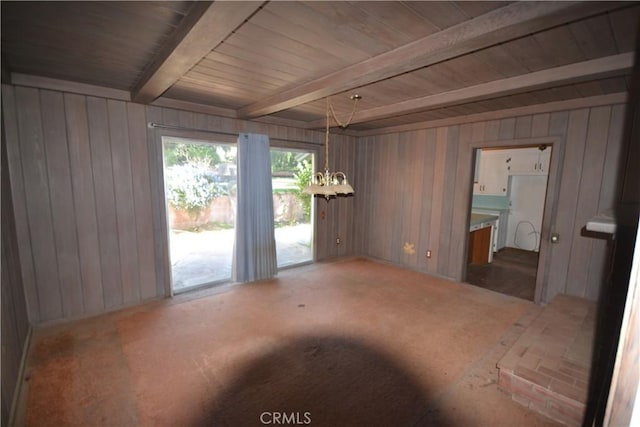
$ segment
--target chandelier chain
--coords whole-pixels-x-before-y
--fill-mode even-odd
[[[325,170],[329,170],[329,148],[328,150],[329,143],[329,108],[330,106],[329,99],[327,96],[326,101],[326,106],[327,104],[326,113],[326,122],[325,143]]]
[[[356,109],[357,103],[360,98],[358,97],[353,97],[353,105],[352,110],[348,119],[345,123],[342,123],[338,118],[333,107],[328,101],[328,96],[327,98],[327,102],[332,115],[334,120],[338,126],[342,128],[346,128],[351,122],[354,116]]]
[[[313,174],[309,184],[303,191],[303,194],[322,195],[327,199],[338,194],[343,194],[345,195],[354,193],[353,187],[348,183],[346,173],[338,171],[332,173],[329,168],[329,154],[330,116],[333,115],[333,117],[340,127],[345,128],[350,124],[354,116],[357,101],[362,97],[356,94],[351,97],[354,102],[352,111],[349,118],[346,123],[340,122],[336,115],[334,110],[329,101],[329,97],[326,97],[326,115],[325,138],[325,167],[323,172],[317,172]]]

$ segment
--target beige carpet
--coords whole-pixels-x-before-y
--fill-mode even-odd
[[[196,426],[201,425],[258,426],[284,413],[288,421],[330,426],[343,425],[487,425],[552,425],[518,405],[497,389],[495,364],[517,337],[513,324],[524,314],[539,309],[526,301],[363,259],[313,265],[282,272],[277,280],[235,286],[226,292],[206,291],[36,332],[28,365],[27,410],[23,417],[27,425],[93,425]]]

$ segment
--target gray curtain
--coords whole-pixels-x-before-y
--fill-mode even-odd
[[[270,278],[275,276],[277,272],[277,264],[274,231],[274,219],[269,139],[267,135],[251,134],[239,134],[237,150],[237,204],[235,229],[236,235],[233,256],[233,262],[232,277],[234,281],[245,282]]]

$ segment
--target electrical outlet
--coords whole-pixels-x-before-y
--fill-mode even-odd
[[[432,255],[432,251],[431,250],[427,250],[426,253],[426,257],[427,259],[431,259]]]
[[[337,245],[341,244],[341,240],[340,237],[337,237],[336,239],[336,243]]]

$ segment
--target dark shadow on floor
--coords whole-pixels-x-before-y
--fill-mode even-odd
[[[531,301],[534,300],[538,259],[538,253],[533,251],[529,251],[513,248],[504,248],[494,255],[493,262],[481,265],[469,264],[467,271],[467,283],[497,292]]]
[[[214,398],[205,419],[194,420],[191,426],[256,426],[272,424],[327,426],[421,426],[426,425],[449,426],[445,415],[429,405],[433,397],[398,363],[365,343],[339,337],[322,336],[302,338],[276,349],[253,362],[221,395]],[[281,422],[285,413],[287,423]],[[273,422],[277,416],[280,422]]]

